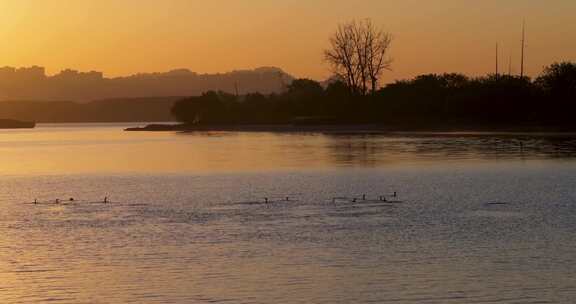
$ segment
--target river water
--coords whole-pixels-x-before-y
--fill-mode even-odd
[[[576,302],[576,139],[565,136],[528,136],[517,134],[399,134],[236,133],[214,132],[183,134],[167,132],[123,132],[121,124],[64,124],[60,125],[40,125],[34,130],[0,130],[0,303],[444,303],[571,303]]]

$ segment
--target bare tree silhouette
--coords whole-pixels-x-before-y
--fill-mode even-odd
[[[374,93],[377,89],[379,79],[384,70],[390,69],[392,61],[388,55],[392,40],[392,35],[373,25],[371,19],[366,19],[362,21],[353,21],[339,25],[336,31],[330,38],[330,48],[324,51],[324,59],[331,64],[334,73],[339,77],[345,81],[353,94],[365,95],[369,92]]]

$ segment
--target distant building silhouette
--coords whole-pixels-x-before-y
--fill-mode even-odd
[[[282,83],[290,83],[294,78],[277,67],[264,67],[251,70],[242,70],[219,74],[199,74],[186,69],[178,69],[163,73],[142,73],[124,77],[106,78],[100,71],[83,72],[67,69],[52,76],[47,76],[43,67],[34,66],[27,68],[20,68],[6,67],[0,68],[0,100],[58,100],[81,101],[115,98],[125,98],[171,96],[190,96],[197,95],[210,90],[215,90],[238,94],[257,92],[265,94],[282,92]],[[280,74],[282,82],[278,80]]]

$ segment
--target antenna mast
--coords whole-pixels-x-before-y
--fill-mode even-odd
[[[496,65],[495,74],[497,79],[499,75],[499,67],[498,58],[499,60],[498,55],[499,55],[498,52],[498,43],[496,43],[496,55],[495,60]]]
[[[508,76],[511,76],[512,72],[512,56],[510,53],[509,57],[508,72]]]
[[[521,69],[520,76],[523,77],[524,75],[524,65],[525,47],[525,21],[523,21],[522,28],[522,35],[521,54]]]

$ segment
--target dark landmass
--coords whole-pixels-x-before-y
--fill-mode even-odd
[[[263,67],[251,70],[239,70],[226,73],[210,74],[199,74],[186,69],[178,69],[163,73],[142,73],[124,77],[107,78],[100,72],[80,72],[73,70],[65,70],[53,76],[47,76],[43,67],[34,66],[29,68],[20,68],[6,67],[0,68],[0,100],[29,100],[46,101],[55,100],[88,101],[121,97],[125,99],[132,98],[167,96],[195,96],[210,90],[216,90],[232,93],[245,94],[249,92],[259,92],[264,94],[279,93],[286,83],[290,83],[293,77],[276,67]]]
[[[34,128],[36,124],[35,122],[24,121],[20,121],[11,119],[0,119],[0,129],[15,129],[30,128]]]
[[[241,95],[210,91],[198,96],[176,101],[171,111],[176,119],[186,125],[174,127],[150,126],[148,130],[166,130],[172,128],[179,130],[308,130],[421,131],[456,132],[460,131],[545,132],[576,132],[576,63],[564,62],[553,64],[545,69],[536,79],[509,75],[490,75],[472,78],[460,74],[422,75],[409,80],[401,80],[376,90],[360,90],[352,88],[343,81],[334,80],[325,87],[318,82],[307,79],[295,79],[282,93],[266,95],[257,93]]]
[[[6,101],[0,102],[0,117],[7,117],[18,120],[31,121],[42,123],[108,122],[174,121],[174,119],[170,111],[174,103],[183,97],[157,97],[153,98],[133,98],[100,100],[84,103],[65,101]]]
[[[185,124],[175,124],[171,125],[167,124],[149,124],[143,127],[134,127],[126,128],[125,131],[184,131],[191,130],[190,126],[189,126]]]
[[[105,99],[88,102],[56,101],[0,101],[0,117],[24,121],[47,123],[78,122],[120,122],[177,121],[183,124],[176,126],[151,125],[142,130],[186,131],[203,130],[271,130],[276,131],[297,130],[379,131],[418,131],[459,132],[463,131],[512,132],[576,132],[576,63],[563,62],[550,65],[535,79],[509,75],[490,75],[472,78],[461,74],[435,74],[421,75],[412,79],[396,81],[381,88],[361,90],[353,88],[336,76],[324,83],[306,79],[295,79],[279,87],[280,91],[266,94],[256,92],[244,94],[221,91],[210,91],[191,97],[158,97]],[[258,75],[263,83],[280,82],[278,70],[265,69]],[[142,91],[144,96],[150,87],[168,76],[164,75],[150,78],[150,82],[137,82],[134,88]]]

